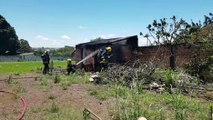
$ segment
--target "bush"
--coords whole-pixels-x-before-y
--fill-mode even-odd
[[[110,84],[110,82],[115,83],[119,85],[122,85],[130,87],[134,87],[136,82],[144,83],[146,82],[150,82],[153,74],[155,70],[155,68],[152,63],[148,64],[143,64],[137,61],[133,64],[128,66],[126,65],[115,65],[109,68],[107,71],[103,73],[103,77],[107,79]]]
[[[188,72],[192,75],[194,75],[200,78],[201,79],[203,80],[200,82],[205,83],[209,82],[213,83],[213,56],[209,56],[208,59],[207,59],[204,61],[200,63],[193,63],[189,66],[188,67]]]

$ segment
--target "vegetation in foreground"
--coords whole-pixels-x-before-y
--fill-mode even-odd
[[[211,118],[210,108],[212,104],[213,96],[211,92],[213,85],[212,83],[208,83],[203,84],[201,79],[190,75],[182,69],[174,71],[169,69],[165,69],[157,68],[152,64],[141,64],[137,62],[130,66],[114,66],[104,73],[100,83],[108,84],[107,86],[89,90],[90,94],[95,96],[101,100],[105,100],[113,97],[116,101],[110,112],[113,120],[136,120],[138,117],[143,116],[150,120],[207,120]]]
[[[136,88],[131,88],[123,86],[117,85],[111,86],[107,88],[95,89],[89,91],[90,94],[96,96],[98,99],[103,100],[111,98],[115,98],[115,102],[113,106],[112,106],[110,110],[111,118],[114,120],[136,120],[138,117],[143,116],[147,118],[149,120],[181,120],[208,120],[210,117],[210,109],[211,101],[208,101],[201,99],[188,96],[184,96],[184,95],[180,93],[172,94],[165,92],[160,94],[153,91],[144,90],[139,92]]]
[[[122,66],[109,69],[107,76],[103,75],[101,80],[104,85],[97,85],[92,87],[88,89],[88,94],[94,96],[98,99],[102,101],[111,99],[114,101],[111,106],[109,110],[112,120],[136,120],[139,116],[143,116],[150,120],[194,120],[208,120],[210,117],[210,107],[212,103],[212,100],[207,101],[207,100],[198,97],[196,92],[187,93],[179,86],[178,81],[183,80],[187,80],[182,84],[188,86],[192,85],[196,86],[200,84],[199,80],[195,77],[191,77],[186,73],[179,71],[166,70],[158,68],[154,68],[153,72],[152,66],[141,64],[138,67],[136,63],[135,68],[133,67]],[[63,102],[58,101],[58,96],[51,94],[46,97],[47,101],[43,103],[45,107],[29,107],[27,112],[25,116],[26,119],[30,119],[35,115],[42,115],[42,119],[46,120],[69,119],[73,119],[80,120],[83,118],[82,111],[74,109],[74,107],[71,107]],[[82,71],[77,71],[77,72],[68,76],[59,74],[47,75],[42,75],[37,82],[41,89],[46,93],[53,90],[53,86],[59,86],[63,91],[67,91],[72,84],[88,84],[90,75],[90,73],[86,73]],[[12,87],[14,92],[24,94],[28,92],[27,88],[23,88],[20,83],[13,79],[6,84]],[[172,89],[166,86],[164,91],[158,91],[147,87],[151,82],[155,82],[159,83],[162,82],[166,85],[173,85]]]
[[[192,120],[200,120],[198,119],[206,120],[210,119],[211,115],[210,110],[212,103],[212,98],[208,100],[203,99],[203,97],[198,94],[205,95],[207,91],[197,92],[201,89],[192,89],[193,87],[198,88],[202,86],[205,88],[211,88],[212,84],[206,86],[200,82],[200,79],[189,75],[181,69],[174,71],[167,69],[154,68],[153,66],[143,64],[139,64],[135,63],[133,67],[123,66],[111,68],[107,71],[107,74],[103,73],[99,83],[102,83],[102,85],[98,85],[88,90],[88,94],[95,96],[98,99],[102,101],[112,99],[116,102],[112,105],[109,110],[112,120],[136,120],[138,117],[143,116],[150,120]],[[73,84],[87,84],[90,76],[90,74],[77,71],[79,72],[69,75],[71,76],[59,75],[58,74],[51,76],[44,76],[43,80],[40,81],[41,85],[48,86],[48,84],[59,84],[62,90],[67,90],[67,88]],[[163,90],[153,89],[150,86],[152,82],[161,83],[165,85]],[[46,79],[50,79],[49,83],[43,83]],[[211,97],[213,93],[209,93],[209,97]]]

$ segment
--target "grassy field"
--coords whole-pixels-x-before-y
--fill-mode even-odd
[[[136,91],[138,90],[128,88],[123,86],[107,86],[109,87],[104,87],[94,88],[89,90],[90,95],[95,95],[98,99],[103,100],[110,99],[108,98],[113,97],[117,100],[116,101],[115,105],[110,109],[111,118],[114,120],[136,120],[138,116],[144,116],[149,120],[206,120],[210,119],[210,109],[211,101],[207,101],[202,99],[197,98],[193,98],[189,96],[185,96],[181,94],[174,94],[164,93],[160,94],[152,91],[148,91],[144,90],[140,92]]]
[[[5,72],[3,73],[12,72],[24,73],[28,72],[41,69],[43,66],[43,65],[42,61],[26,61],[22,62],[0,62],[0,72]],[[54,67],[57,67],[66,68],[66,61],[53,61]]]
[[[139,116],[143,116],[150,120],[211,120],[213,104],[212,99],[207,100],[200,97],[195,93],[191,94],[183,94],[180,92],[176,92],[172,94],[167,91],[159,92],[152,90],[142,89],[146,87],[138,82],[134,82],[131,87],[128,87],[124,84],[120,84],[113,82],[108,82],[108,84],[101,85],[90,83],[89,78],[90,80],[91,73],[79,71],[70,75],[57,74],[47,75],[42,75],[31,71],[40,69],[43,65],[41,61],[28,61],[26,62],[0,62],[0,71],[5,78],[9,76],[6,74],[11,72],[20,73],[25,73],[14,76],[21,79],[12,79],[1,83],[0,88],[4,88],[23,95],[30,103],[24,118],[28,120],[33,120],[36,118],[39,120],[62,120],[66,119],[77,120],[82,120],[84,116],[82,114],[85,107],[88,108],[92,108],[93,112],[98,114],[103,120],[136,120]],[[171,70],[164,71],[159,69],[155,77],[163,74],[162,78],[168,81],[171,80],[177,80],[179,74],[171,71]],[[17,110],[10,109],[8,110],[4,110],[2,114],[0,111],[0,117],[10,118],[17,115]],[[12,105],[14,97],[10,99],[2,96],[0,98],[2,105]],[[66,61],[53,61],[54,67],[66,68]],[[37,74],[38,79],[30,78],[23,78],[27,76],[34,76]],[[123,75],[120,75],[119,81],[123,80]],[[213,96],[212,91],[208,92],[209,96]],[[184,80],[190,79],[188,77]],[[117,71],[116,74],[119,74]]]

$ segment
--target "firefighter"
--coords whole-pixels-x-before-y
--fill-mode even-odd
[[[72,62],[72,59],[68,58],[70,59],[67,59],[67,73],[69,76],[70,72],[74,73],[75,71],[75,66]]]
[[[49,51],[48,50],[44,52],[41,56],[43,63],[44,67],[43,70],[43,74],[45,74],[49,73],[49,63],[50,59],[49,55]]]
[[[111,58],[112,48],[111,47],[107,47],[103,49],[100,49],[98,53],[97,52],[97,56],[98,62],[97,60],[98,64],[99,70],[98,69],[99,72],[108,68],[108,63],[110,56]]]

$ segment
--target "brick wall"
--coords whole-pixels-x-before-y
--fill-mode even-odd
[[[153,46],[139,47],[137,52],[135,54],[134,52],[135,59],[138,59],[142,61],[143,62],[153,62],[157,64],[159,66],[164,66],[168,67],[170,63],[169,61],[170,59],[170,47],[169,45],[166,45],[162,46]],[[190,63],[191,60],[193,56],[196,51],[195,47],[193,45],[187,44],[180,44],[175,47],[175,56],[176,60],[175,62],[177,67],[181,67],[185,66]],[[213,51],[209,51],[209,52],[202,53],[200,57],[204,59],[213,54]]]

